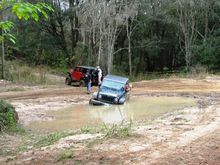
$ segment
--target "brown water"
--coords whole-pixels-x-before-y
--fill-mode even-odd
[[[104,124],[102,123],[109,124],[115,124],[120,123],[123,121],[130,120],[135,121],[150,120],[163,114],[188,107],[196,106],[196,100],[188,98],[174,97],[148,97],[146,98],[133,98],[124,105],[101,106],[81,105],[55,111],[48,111],[48,115],[53,117],[53,121],[38,121],[30,123],[27,127],[32,130],[47,132],[56,131],[66,130],[79,128],[87,126],[98,126]]]

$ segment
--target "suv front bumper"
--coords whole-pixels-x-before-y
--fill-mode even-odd
[[[110,103],[103,102],[92,98],[91,100],[90,98],[89,104],[94,105],[110,105]]]

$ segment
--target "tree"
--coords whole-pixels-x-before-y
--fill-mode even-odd
[[[40,23],[32,21],[25,21],[25,19],[33,19],[30,13],[30,18],[21,16],[24,21],[12,21],[15,23],[8,22],[4,24],[5,28],[12,27],[16,30],[14,34],[17,38],[16,43],[11,49],[16,53],[24,58],[24,60],[32,64],[37,64],[49,65],[53,67],[64,67],[69,66],[73,67],[77,64],[88,65],[100,65],[106,74],[112,71],[130,75],[158,71],[181,69],[186,66],[187,70],[192,66],[198,63],[211,66],[210,68],[219,68],[218,63],[212,61],[218,57],[219,34],[220,6],[219,0],[117,0],[41,0],[41,2],[49,3],[54,8],[54,12],[48,13],[49,21],[41,19]],[[0,11],[4,11],[4,16],[11,15],[13,4],[17,1],[10,1],[9,8]],[[4,30],[4,37],[14,42],[15,38],[8,33]],[[43,13],[38,12],[39,18],[42,18]],[[35,0],[26,0],[25,2],[33,2]]]
[[[197,5],[201,2],[197,0],[178,0],[178,4],[177,11],[179,19],[179,21],[180,29],[183,35],[183,39],[185,48],[185,54],[186,70],[189,71],[189,66],[191,65],[192,53],[192,46],[195,40],[196,34],[196,16],[198,11],[197,10]]]
[[[112,68],[114,59],[114,55],[120,51],[115,49],[115,43],[121,32],[126,23],[133,19],[135,11],[137,14],[137,7],[136,2],[130,1],[125,0],[121,1],[114,0],[110,1],[106,1],[102,0],[102,1],[91,0],[85,2],[82,6],[80,17],[81,23],[81,27],[82,31],[90,36],[88,40],[91,49],[92,55],[96,60],[99,65],[103,66],[105,71],[109,74],[112,70]],[[128,34],[129,40],[132,33],[131,23],[128,28],[129,28]],[[128,51],[130,52],[129,58],[130,56],[130,61],[129,63],[131,67],[131,52],[132,51]],[[132,7],[132,11],[131,13],[130,7]],[[87,36],[83,34],[84,38]]]
[[[134,25],[134,18],[136,17],[138,10],[138,3],[139,2],[135,1],[126,0],[125,3],[125,13],[126,17],[125,15],[126,23],[126,28],[128,43],[128,49],[129,65],[129,74],[131,77],[132,73],[132,61],[131,44],[131,38],[133,31],[137,25]]]
[[[5,79],[5,61],[4,57],[5,53],[4,44],[4,40],[5,40],[7,36],[11,42],[15,43],[15,37],[11,34],[9,33],[11,28],[13,27],[13,23],[4,19],[5,11],[10,12],[14,14],[20,19],[29,20],[29,19],[33,19],[34,21],[38,21],[40,18],[40,14],[47,19],[48,19],[47,11],[53,11],[53,9],[51,7],[44,3],[40,3],[32,4],[28,2],[18,1],[18,2],[14,0],[2,0],[0,3],[0,14],[3,21],[0,21],[0,28],[2,29],[2,33],[0,36],[0,41],[2,44],[2,78]]]

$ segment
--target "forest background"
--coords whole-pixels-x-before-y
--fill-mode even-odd
[[[89,65],[91,66],[100,65],[105,73],[115,73],[129,75],[137,75],[152,72],[160,72],[189,71],[193,68],[202,68],[209,71],[219,71],[220,67],[220,0],[42,0],[37,2],[41,2],[49,4],[55,11],[48,10],[48,19],[44,18],[44,13],[40,13],[40,18],[37,22],[31,17],[29,21],[18,19],[5,9],[1,9],[0,15],[3,20],[9,20],[13,22],[14,26],[10,33],[16,38],[14,43],[9,39],[5,38],[4,45],[6,60],[21,60],[30,65],[45,65],[54,68],[72,68],[77,65]],[[36,1],[29,0],[25,2],[35,3]]]

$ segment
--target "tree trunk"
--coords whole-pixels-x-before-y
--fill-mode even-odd
[[[100,24],[100,34],[99,43],[99,47],[98,56],[97,65],[100,65],[101,58],[102,48],[102,44],[103,36],[102,31],[102,27]]]
[[[191,61],[191,56],[192,56],[190,43],[186,41],[185,42],[185,54],[186,68],[187,72],[188,72],[190,67]]]
[[[2,28],[2,34],[3,38],[2,43],[2,79],[5,79],[5,51],[4,38],[4,32]]]
[[[212,9],[213,0],[207,0],[206,5],[207,9],[206,7],[205,16],[205,32],[204,37],[204,41],[205,43],[207,39],[209,34],[209,29],[208,24],[209,26],[209,21],[210,13]]]
[[[131,44],[130,37],[129,35],[128,44],[128,48],[129,62],[129,75],[132,76],[132,64],[131,51]]]
[[[192,53],[192,46],[195,38],[196,18],[195,20],[196,12],[197,12],[194,5],[196,4],[194,4],[192,5],[190,1],[191,0],[185,1],[187,0],[179,0],[179,8],[178,12],[179,16],[179,21],[180,27],[184,37],[185,51],[185,56],[186,68],[188,72],[191,63]]]
[[[127,33],[128,45],[128,50],[129,64],[129,74],[131,77],[132,73],[132,66],[131,51],[131,32],[129,28],[129,20],[127,17],[126,24]]]

